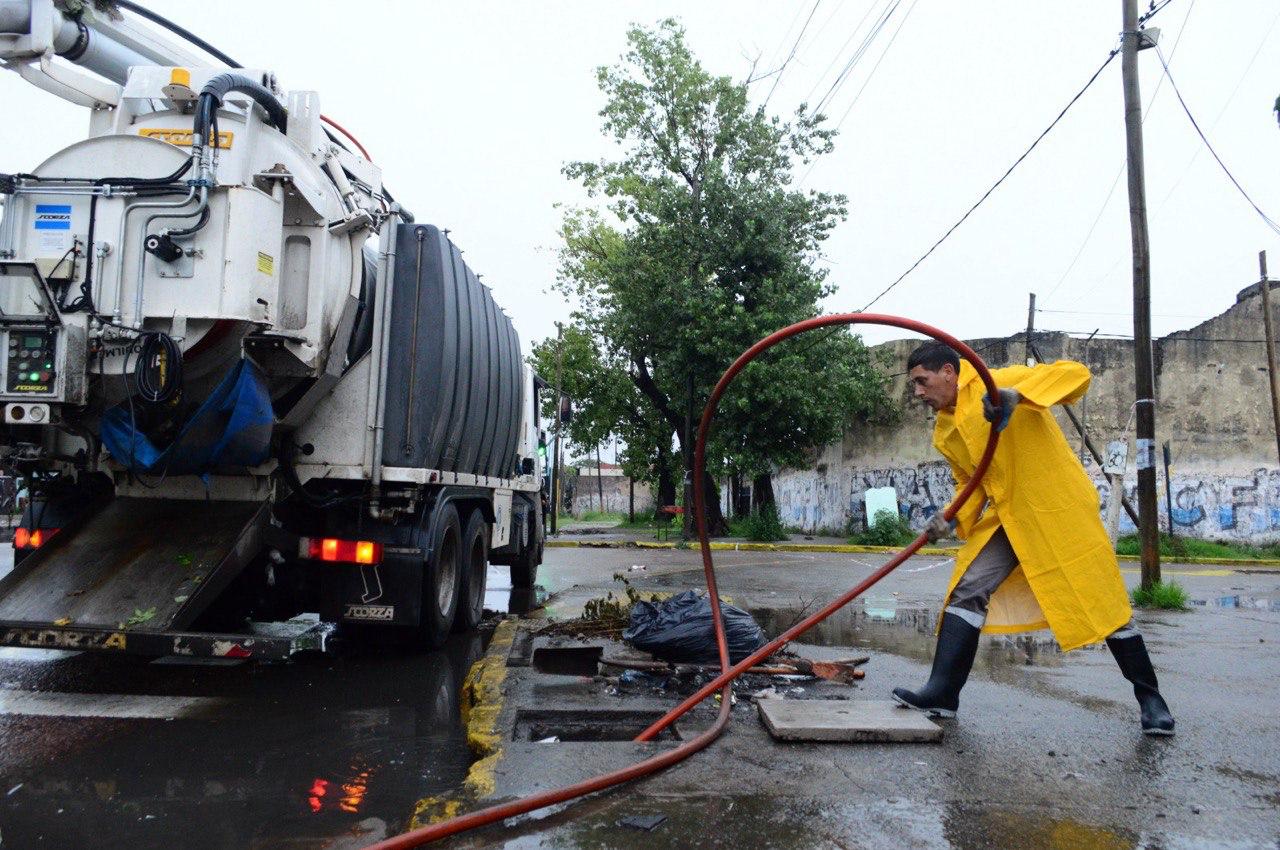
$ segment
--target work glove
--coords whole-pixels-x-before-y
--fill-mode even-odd
[[[1008,423],[1014,409],[1021,399],[1020,393],[1014,389],[1004,388],[998,390],[1000,401],[999,408],[989,394],[983,398],[983,410],[985,419],[993,424],[997,432],[1004,430]]]
[[[925,532],[928,542],[935,543],[942,539],[952,537],[957,523],[956,519],[946,520],[942,512],[934,514],[926,525]]]

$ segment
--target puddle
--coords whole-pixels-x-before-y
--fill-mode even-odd
[[[13,791],[0,799],[4,847],[326,847],[332,837],[380,824],[379,830],[398,830],[418,799],[448,792],[460,786],[472,761],[460,715],[458,694],[465,674],[482,652],[486,636],[479,631],[451,637],[445,648],[429,653],[381,648],[284,665],[213,668],[164,667],[128,662],[85,664],[77,689],[135,693],[216,693],[228,696],[232,706],[219,716],[194,720],[115,720],[17,717],[5,719],[11,736],[0,754],[0,789]]]
[[[1248,595],[1237,594],[1201,599],[1189,599],[1189,605],[1200,607],[1243,609],[1276,612],[1280,612],[1280,594],[1270,594]]]
[[[548,596],[545,587],[538,585],[532,588],[513,588],[510,579],[510,568],[506,566],[490,566],[488,570],[484,606],[486,610],[523,616],[542,605]]]
[[[1169,846],[1163,843],[1143,843],[1141,834],[1132,827],[1076,820],[1048,807],[1025,809],[994,803],[983,805],[897,798],[885,800],[818,800],[797,796],[740,793],[730,795],[690,794],[678,799],[607,797],[580,803],[568,814],[510,828],[502,836],[502,846],[511,850],[551,846],[571,848],[642,847],[652,850],[674,850],[691,846],[766,847],[787,850],[840,847],[881,848],[909,847],[930,850],[985,850],[1012,846],[1024,850],[1127,850],[1131,848]],[[624,816],[666,816],[651,832],[639,832],[620,823]],[[1171,846],[1195,846],[1195,841],[1174,841]]]
[[[926,662],[932,660],[936,643],[937,610],[921,608],[898,608],[893,600],[856,600],[798,638],[797,643],[814,645],[878,650]],[[1044,666],[1056,666],[1063,662],[1057,643],[1048,632],[1018,635],[984,635],[975,664],[978,669],[1034,664]],[[775,637],[809,613],[796,608],[754,608],[751,612],[769,637]]]

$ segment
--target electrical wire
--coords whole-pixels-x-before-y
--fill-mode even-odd
[[[822,0],[815,0],[814,4],[786,58],[782,63],[774,77],[773,83],[762,104],[767,104],[774,93],[787,67],[794,57]]]
[[[883,60],[888,54],[919,0],[913,0],[904,14],[886,46],[871,69],[866,79],[833,129],[838,130],[847,118],[874,77]]]
[[[1273,232],[1280,236],[1280,226],[1262,211],[1228,168],[1207,138],[1190,110],[1179,90],[1163,54],[1156,45],[1156,51],[1163,67],[1165,76],[1168,80],[1184,112],[1201,140],[1219,165],[1226,176],[1242,196]]]
[[[1087,91],[1119,52],[1114,48],[1089,79],[1052,121],[1001,176],[929,249],[895,280],[886,287],[861,309],[865,311],[894,289],[916,269],[963,224],[995,191],[1032,152],[1045,137],[1052,131],[1071,108]]]
[[[853,41],[870,15],[875,4],[868,4],[867,9],[863,16],[855,26],[846,40],[838,50],[804,99],[806,104],[812,100],[813,96],[831,71],[835,66],[846,49]]]
[[[892,0],[892,4],[886,3],[884,10],[872,25],[870,29],[825,94],[811,110],[812,113],[820,113],[830,104],[853,70],[890,19],[900,4],[902,0]]]
[[[1046,301],[1054,295],[1076,266],[1089,243],[1114,194],[1121,176],[1125,173],[1126,163],[1122,161],[1099,210],[1071,261],[1057,282],[1045,297]],[[1196,0],[1191,0],[1176,39],[1170,53],[1170,62],[1174,58],[1186,29],[1187,23],[1194,8]],[[1164,79],[1162,76],[1154,89],[1141,118],[1143,126],[1161,90]]]

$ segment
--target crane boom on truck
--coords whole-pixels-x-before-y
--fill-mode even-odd
[[[88,136],[29,169],[0,173],[0,410],[0,464],[26,480],[31,496],[15,535],[15,569],[0,581],[0,645],[279,658],[301,649],[321,649],[338,625],[358,634],[389,631],[434,647],[482,617],[488,563],[509,565],[514,587],[532,587],[542,555],[544,498],[537,378],[523,362],[514,326],[441,228],[419,222],[384,189],[381,170],[326,129],[315,91],[284,91],[270,70],[217,67],[133,17],[138,10],[179,33],[186,32],[133,4],[0,0],[0,63],[41,88],[89,109]]]

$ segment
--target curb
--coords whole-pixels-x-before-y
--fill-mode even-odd
[[[504,706],[508,659],[517,629],[517,620],[506,619],[498,624],[484,656],[473,664],[466,676],[459,699],[462,723],[466,730],[467,743],[477,760],[471,766],[462,784],[462,793],[422,798],[416,803],[408,826],[409,830],[450,819],[459,814],[464,804],[487,796],[493,792],[495,785],[495,769],[502,756],[502,737],[498,730],[498,720]]]
[[[897,554],[900,548],[851,544],[768,543],[742,542],[710,542],[710,548],[714,551],[814,552],[839,553],[870,553]],[[547,540],[544,545],[548,548],[652,549],[698,548],[696,543],[680,544],[668,541],[622,540],[596,541],[568,540]],[[1236,559],[1201,557],[1189,557],[1163,561],[1172,564],[1206,565],[1228,567],[1247,566],[1280,569],[1280,559]],[[959,550],[952,548],[922,547],[916,554],[939,556],[953,555]],[[1117,555],[1119,561],[1137,562],[1142,559],[1136,555]]]

